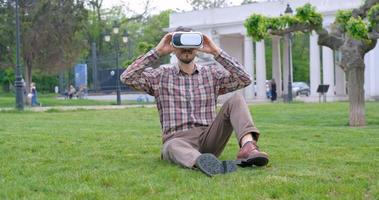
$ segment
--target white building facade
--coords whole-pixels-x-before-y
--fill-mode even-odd
[[[350,9],[360,7],[362,0],[283,0],[277,1],[264,2],[238,6],[180,13],[174,13],[170,15],[170,22],[168,30],[173,30],[179,26],[183,26],[190,27],[197,31],[204,33],[211,37],[221,48],[234,57],[244,65],[247,71],[253,78],[256,86],[251,85],[243,90],[246,100],[266,100],[266,72],[265,45],[264,41],[253,41],[252,38],[248,37],[244,25],[244,21],[253,13],[274,17],[282,15],[288,3],[295,12],[297,7],[310,3],[316,7],[317,11],[322,13],[324,17],[324,27],[328,28],[331,23],[334,22],[336,11],[340,9]],[[328,100],[347,99],[346,91],[346,80],[344,72],[336,64],[336,53],[326,47],[320,47],[317,43],[318,36],[313,32],[310,36],[309,52],[310,50],[310,61],[309,65],[311,97],[308,99],[318,100],[319,95],[316,91],[319,84],[329,84],[329,90],[327,94]],[[277,90],[279,97],[288,93],[288,82],[289,66],[292,69],[292,60],[289,61],[288,40],[277,36],[272,36],[272,75],[267,77],[273,77],[278,85]],[[365,56],[366,69],[365,67],[365,94],[367,100],[375,99],[379,99],[379,44],[373,49]],[[175,62],[175,56],[173,56],[170,62]],[[292,75],[293,70],[290,70]],[[283,85],[283,88],[278,86]]]

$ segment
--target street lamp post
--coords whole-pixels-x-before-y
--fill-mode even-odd
[[[287,34],[288,44],[288,97],[287,102],[292,102],[293,98],[292,93],[292,73],[291,69],[292,47],[292,40],[291,42],[292,34],[290,33]],[[286,15],[292,15],[293,13],[293,11],[289,4],[288,3],[285,12]]]
[[[16,108],[21,111],[24,110],[23,93],[23,84],[21,72],[20,67],[20,54],[19,56],[20,50],[20,41],[19,14],[19,2],[20,1],[16,0],[16,25],[16,70],[15,77],[16,97]]]
[[[119,43],[120,38],[119,36],[120,28],[117,22],[115,22],[112,30],[113,34],[113,35],[117,36],[114,39],[115,43],[114,44],[116,52],[116,91],[117,101],[117,105],[121,105],[121,90],[119,80],[120,75],[119,72],[119,58],[120,48]],[[128,41],[128,35],[126,31],[122,37],[122,41],[123,43],[127,43]],[[106,33],[104,37],[104,38],[106,42],[110,42],[111,40],[111,35],[110,33]]]

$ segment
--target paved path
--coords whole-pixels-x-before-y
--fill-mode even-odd
[[[154,108],[157,106],[154,104],[141,104],[139,105],[105,105],[83,106],[62,106],[40,107],[25,107],[26,112],[27,111],[40,112],[44,112],[50,110],[68,111],[73,110],[112,110],[116,109],[139,108],[145,107],[150,108]],[[153,102],[155,98],[145,94],[123,94],[122,97],[123,100],[135,100],[138,98],[143,98],[143,101],[149,100],[149,102]],[[101,100],[106,100],[115,99],[116,95],[98,95],[96,96],[88,96],[88,99]],[[309,102],[318,102],[318,98],[300,97],[295,98],[300,101]],[[247,104],[270,104],[271,102],[266,99],[257,100],[255,99]],[[15,108],[0,108],[0,111],[11,111],[15,110]],[[276,102],[284,102],[281,98]],[[218,107],[222,106],[220,103]]]
[[[68,111],[73,110],[113,110],[118,109],[137,108],[153,108],[157,106],[154,104],[147,104],[145,105],[112,105],[92,106],[61,106],[41,107],[25,107],[25,111],[42,112],[48,111],[51,110]],[[0,111],[10,111],[15,110],[15,108],[0,108]]]
[[[144,93],[127,93],[125,94],[121,94],[121,100],[140,101],[154,102],[154,97]],[[101,100],[103,101],[108,100],[106,101],[112,100],[116,100],[116,94],[103,94],[99,95],[89,95],[84,98],[86,99],[97,100]],[[58,97],[58,99],[64,99],[64,97]]]

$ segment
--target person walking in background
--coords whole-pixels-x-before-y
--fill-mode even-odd
[[[32,108],[34,106],[41,106],[41,105],[38,101],[38,95],[36,87],[36,85],[33,81],[31,84],[31,104]]]
[[[276,101],[277,97],[276,84],[275,79],[272,79],[271,82],[270,87],[271,85],[270,89],[271,87],[271,99],[272,103],[274,101]]]
[[[272,94],[271,93],[271,85],[270,81],[267,81],[267,79],[265,84],[266,90],[266,95],[267,99],[271,99]]]

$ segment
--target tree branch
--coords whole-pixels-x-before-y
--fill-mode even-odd
[[[145,2],[144,9],[143,13],[139,14],[136,15],[129,18],[123,21],[140,21],[149,13],[150,5],[151,4],[150,0],[148,0]]]
[[[367,44],[366,44],[364,48],[366,53],[374,48],[375,48],[375,47],[377,43],[378,38],[379,40],[379,25],[378,23],[374,29],[373,27],[373,29],[368,35],[369,41],[371,41]]]
[[[371,32],[370,31],[368,35],[369,39],[374,40],[375,40],[379,39],[379,13],[377,13],[376,16],[375,20],[377,21],[373,22],[373,26]]]
[[[306,24],[296,24],[282,30],[269,30],[268,33],[272,35],[282,36],[283,35],[293,32],[301,31],[304,32],[309,32],[313,29],[312,28],[310,25]]]
[[[353,8],[352,15],[355,18],[357,18],[359,15],[362,19],[366,17],[368,12],[370,8],[376,4],[378,4],[379,2],[379,0],[365,0],[365,2],[361,7],[354,9]]]
[[[324,46],[326,46],[334,50],[338,50],[343,44],[344,43],[344,39],[340,38],[333,34],[329,34],[329,33],[326,29],[322,28],[320,28],[315,30],[319,36],[318,40],[318,44]]]
[[[363,48],[365,53],[369,52],[370,50],[374,49],[377,43],[377,39],[373,40],[370,40],[364,44]]]
[[[342,46],[342,45],[344,41],[341,37],[338,37],[338,34],[329,34],[327,30],[323,28],[317,28],[312,26],[308,24],[296,24],[282,30],[269,30],[268,33],[272,35],[282,36],[283,35],[288,34],[292,32],[302,31],[303,32],[310,32],[313,30],[315,30],[319,36],[318,43],[319,45],[326,46],[334,50],[340,49],[338,48]]]
[[[379,38],[379,33],[375,31],[376,32],[372,31],[374,32],[370,32],[369,35],[369,39],[372,40],[378,40]]]

